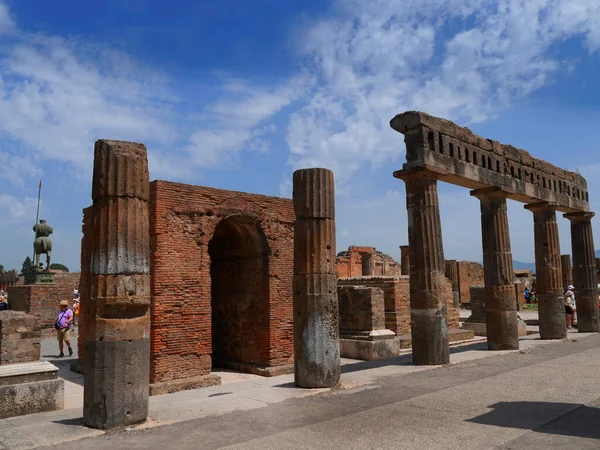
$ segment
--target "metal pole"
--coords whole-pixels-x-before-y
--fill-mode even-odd
[[[39,183],[38,194],[37,211],[35,224],[37,225],[39,220],[39,216],[40,200],[42,184],[42,180],[41,179]],[[35,257],[35,246],[34,246],[32,262],[33,262],[34,266],[36,262]],[[34,241],[35,241],[37,234],[36,230],[35,232],[34,230]],[[36,269],[37,271],[37,267],[36,265]]]

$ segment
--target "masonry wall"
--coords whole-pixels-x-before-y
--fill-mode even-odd
[[[409,276],[386,277],[384,276],[375,276],[373,277],[358,277],[354,278],[338,279],[338,286],[363,286],[380,288],[383,292],[384,297],[385,317],[385,328],[393,331],[398,335],[403,335],[410,334],[410,280]],[[450,280],[446,279],[444,285],[444,296],[447,302],[448,308],[447,318],[449,329],[459,329],[459,313],[457,309],[453,307],[452,296],[452,285]]]
[[[372,254],[374,259],[374,276],[397,276],[401,275],[401,271],[400,264],[388,255],[378,251],[373,247],[361,246],[351,246],[345,251],[339,253],[336,259],[337,271],[338,278],[343,278],[363,276],[363,254]]]
[[[293,267],[293,223],[295,219],[292,200],[161,181],[151,182],[150,211],[151,262],[152,286],[151,383],[180,379],[208,374],[211,370],[212,360],[211,256],[209,252],[209,245],[219,225],[230,227],[225,231],[230,238],[222,242],[244,242],[249,246],[237,257],[242,258],[258,257],[264,253],[267,261],[259,270],[250,271],[266,283],[267,293],[261,292],[260,284],[253,286],[254,291],[244,290],[248,280],[238,280],[222,274],[233,274],[233,270],[220,272],[224,277],[217,280],[215,289],[226,290],[239,298],[232,309],[227,309],[229,324],[216,325],[215,334],[220,332],[224,342],[217,345],[222,348],[240,343],[249,336],[257,348],[251,352],[248,346],[229,353],[242,362],[270,367],[293,363],[292,283]],[[258,254],[253,255],[250,249],[258,247]],[[263,239],[264,249],[256,240]],[[217,297],[223,298],[227,295],[217,293]]]
[[[460,261],[457,263],[459,284],[459,297],[461,303],[470,303],[470,286],[484,285],[484,275],[483,266],[479,263],[467,261]]]
[[[10,310],[26,312],[39,316],[42,336],[49,336],[53,334],[54,324],[58,314],[60,301],[65,300],[71,303],[73,295],[73,287],[69,285],[23,285],[17,286],[9,287],[8,292]]]

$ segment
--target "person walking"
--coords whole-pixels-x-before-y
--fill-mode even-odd
[[[577,312],[576,303],[575,288],[572,284],[567,287],[567,291],[570,291],[572,294],[572,300],[573,316],[572,325],[577,328]]]
[[[566,326],[569,331],[574,329],[572,325],[573,319],[574,308],[573,307],[574,303],[573,298],[574,296],[572,291],[566,291],[564,299],[566,318]]]
[[[60,310],[55,323],[55,328],[59,345],[60,352],[59,357],[64,357],[63,346],[63,341],[68,346],[69,356],[73,356],[73,351],[71,347],[70,338],[70,327],[73,320],[73,312],[68,307],[68,300],[62,300],[59,305]]]

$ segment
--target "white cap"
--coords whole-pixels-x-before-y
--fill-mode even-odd
[[[570,291],[571,291],[575,289],[573,285],[570,285],[566,288]]]

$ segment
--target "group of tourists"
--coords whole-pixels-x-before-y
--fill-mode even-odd
[[[573,285],[569,285],[564,295],[564,303],[566,318],[566,325],[567,329],[572,330],[577,326],[576,313],[577,309],[576,306],[575,293],[574,295],[575,288]],[[526,287],[524,290],[524,296],[526,304],[533,304],[537,303],[536,294],[534,289],[530,290]],[[599,302],[599,309],[600,307],[600,300]]]
[[[56,332],[60,351],[59,357],[64,357],[64,344],[67,345],[69,356],[73,356],[73,352],[70,341],[71,335],[71,327],[76,327],[76,318],[78,317],[80,309],[80,296],[79,291],[75,288],[73,295],[73,301],[71,310],[69,307],[69,302],[66,300],[61,301],[59,305],[59,310],[56,321],[54,325],[54,328]]]
[[[531,291],[526,287],[524,291],[524,297],[526,304],[533,304],[537,303],[536,295],[535,290],[532,289]]]

